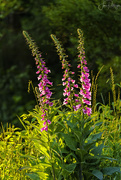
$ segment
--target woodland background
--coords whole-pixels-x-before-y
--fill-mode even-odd
[[[51,80],[54,84],[53,89],[53,98],[62,98],[62,88],[61,83],[62,75],[61,64],[57,55],[56,50],[49,34],[55,34],[62,43],[69,57],[68,57],[71,62],[73,71],[77,71],[77,57],[78,53],[77,48],[78,42],[77,29],[79,28],[83,30],[85,41],[85,46],[86,56],[91,74],[95,76],[103,65],[104,65],[97,82],[98,82],[97,102],[108,103],[108,94],[111,90],[110,67],[112,67],[114,74],[115,83],[120,84],[121,80],[121,1],[99,0],[35,0],[13,0],[9,1],[5,0],[0,0],[0,120],[4,125],[8,122],[16,125],[20,125],[17,115],[19,115],[33,109],[36,103],[32,89],[30,93],[27,92],[28,86],[28,81],[32,80],[34,86],[37,86],[38,82],[37,81],[35,61],[34,60],[22,34],[22,30],[26,30],[31,35],[40,49],[45,60],[46,58],[47,65],[51,71]]]

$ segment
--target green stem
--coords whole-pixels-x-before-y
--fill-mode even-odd
[[[81,116],[81,120],[77,122],[79,122],[80,130],[82,133],[80,141],[80,149],[85,149],[83,148],[84,146],[84,139],[83,135],[84,129],[84,115],[82,111]],[[83,173],[82,172],[83,168],[81,163],[83,162],[83,156],[81,152],[81,160],[79,170],[79,180],[83,180]]]
[[[81,165],[80,163],[79,175],[79,180],[83,180],[82,169]]]
[[[56,180],[54,169],[52,161],[52,155],[50,142],[49,134],[48,132],[48,137],[49,149],[50,147],[49,152],[51,160],[52,170],[52,172],[53,180]]]

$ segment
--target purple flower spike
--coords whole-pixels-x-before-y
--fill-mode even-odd
[[[82,88],[81,88],[79,93],[82,97],[82,101],[84,105],[83,112],[83,113],[88,115],[89,117],[92,112],[90,107],[87,107],[91,105],[91,93],[90,91],[91,85],[89,77],[89,70],[87,66],[86,65],[87,63],[85,59],[87,57],[83,56],[85,55],[85,53],[83,49],[81,53],[80,51],[80,55],[78,57],[80,58],[81,64],[80,66],[80,64],[77,66],[78,68],[81,67],[81,73],[80,80],[82,84]]]
[[[49,87],[53,85],[52,82],[49,81],[47,75],[52,71],[48,70],[48,69],[45,65],[45,63],[43,59],[42,58],[41,60],[41,55],[39,55],[40,58],[37,59],[37,56],[35,59],[38,71],[35,73],[38,74],[38,78],[39,82],[38,87],[40,95],[39,93],[38,95],[38,99],[40,103],[40,107],[42,111],[41,120],[44,121],[43,126],[43,128],[41,128],[41,132],[45,130],[46,131],[48,130],[48,126],[51,122],[52,121],[48,120],[47,116],[48,106],[52,106],[53,104],[54,103],[50,102],[50,99],[52,95],[52,92],[51,92]]]
[[[75,84],[75,80],[71,78],[73,77],[70,77],[74,74],[76,73],[72,71],[71,72],[69,67],[72,65],[67,63],[69,62],[67,62],[64,58],[62,61],[62,69],[64,69],[64,74],[62,80],[62,85],[65,86],[63,94],[64,98],[63,105],[71,104],[69,105],[71,105],[71,109],[73,110],[77,110],[79,109],[78,106],[78,104],[80,108],[80,106],[79,103],[80,105],[79,95],[74,93],[75,88],[78,88],[78,84]],[[76,97],[76,101],[75,99]]]

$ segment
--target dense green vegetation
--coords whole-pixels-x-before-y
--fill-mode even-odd
[[[46,133],[40,134],[41,125],[37,124],[40,122],[38,115],[41,115],[36,111],[25,115],[21,117],[26,125],[25,130],[21,131],[14,127],[9,125],[6,130],[3,131],[0,136],[0,145],[1,149],[0,158],[0,173],[1,179],[13,179],[13,178],[17,180],[22,178],[27,179],[38,179],[46,179],[49,173],[49,180],[52,176],[50,171],[51,167],[51,162],[44,161],[45,156],[49,156],[47,150],[49,147]],[[114,179],[119,180],[121,177],[119,173],[114,171],[120,171],[114,168],[121,166],[121,148],[120,134],[121,118],[113,116],[113,111],[107,106],[101,105],[102,111],[101,115],[96,111],[94,115],[96,117],[92,119],[94,124],[98,122],[104,122],[94,130],[99,134],[95,140],[95,141],[99,141],[94,145],[96,145],[98,153],[102,151],[101,150],[99,144],[103,145],[103,140],[105,145],[101,154],[101,155],[109,158],[104,159],[102,157],[98,163],[97,164],[96,160],[93,166],[93,169],[97,169],[97,165],[100,170],[106,167],[115,167],[111,169],[107,169],[108,175],[104,175],[104,179]],[[76,145],[69,144],[68,139],[65,145],[62,138],[69,138],[72,142],[73,138],[72,135],[67,137],[63,133],[63,137],[59,137],[60,145],[56,141],[56,134],[60,130],[64,133],[65,126],[58,115],[54,118],[53,116],[53,125],[49,128],[53,128],[53,133],[50,129],[51,147],[55,150],[53,153],[53,159],[54,167],[59,174],[58,168],[58,164],[60,160],[56,158],[63,158],[65,163],[71,163],[76,162],[73,147]],[[72,167],[67,167],[63,170],[65,175],[70,175],[74,176],[73,172],[75,168],[75,165],[72,165]],[[71,120],[74,114],[66,114]],[[101,139],[99,142],[100,129],[103,134]],[[46,141],[43,145],[43,137],[45,142]],[[57,153],[64,153],[62,155]],[[117,160],[112,160],[111,158],[115,159]],[[59,170],[61,171],[62,166]],[[59,123],[57,127],[57,122]],[[67,124],[70,126],[72,124]],[[63,157],[58,157],[61,155]],[[73,157],[73,162],[71,161]],[[100,167],[98,166],[100,163]]]
[[[52,162],[56,173],[56,177],[59,177],[59,173],[68,177],[69,180],[71,176],[73,180],[76,176],[76,164],[77,160],[75,155],[76,151],[75,149],[76,143],[72,144],[69,140],[73,141],[74,135],[70,133],[67,137],[67,129],[71,128],[72,132],[76,130],[72,128],[72,124],[68,122],[76,117],[77,119],[76,114],[70,113],[62,113],[58,115],[54,116],[55,110],[51,109],[52,116],[52,120],[53,124],[49,127],[49,135],[51,139],[51,148],[53,149],[52,156],[52,161],[48,161],[49,151],[50,146],[49,145],[47,134],[46,132],[41,133],[40,129],[42,126],[40,119],[41,113],[36,110],[28,114],[24,114],[21,118],[24,124],[25,130],[21,131],[13,126],[9,125],[5,131],[3,128],[3,133],[1,133],[0,138],[0,165],[1,179],[31,179],[46,179],[47,176],[49,180],[53,177],[51,173]],[[95,137],[94,145],[97,147],[97,151],[91,150],[90,148],[90,162],[88,165],[88,171],[92,166],[92,170],[97,169],[102,172],[102,169],[105,168],[104,179],[107,180],[107,179],[114,180],[112,179],[120,180],[121,176],[118,172],[120,168],[114,168],[121,166],[121,142],[120,133],[121,119],[118,115],[114,116],[115,112],[111,110],[109,106],[102,105],[100,107],[100,111],[96,111],[92,116],[92,120],[91,125],[98,123],[94,131]],[[93,153],[100,153],[96,155],[99,159],[96,160],[91,164],[93,160]],[[65,121],[63,121],[67,116],[69,121]],[[61,167],[61,157],[64,161]],[[90,179],[100,179],[98,178],[94,177]],[[109,169],[105,167],[114,167]],[[104,156],[108,157],[103,159],[103,155]],[[87,143],[86,138],[84,143]],[[58,132],[59,132],[59,136],[57,137]],[[101,139],[99,138],[102,133]],[[75,133],[75,138],[77,138],[76,135]],[[102,157],[99,158],[100,154]],[[117,105],[117,110],[119,107]],[[101,151],[103,147],[102,154]],[[87,128],[84,129],[87,131]],[[87,165],[86,168],[87,171]]]
[[[15,114],[19,114],[25,112],[24,106],[29,106],[31,108],[34,104],[32,95],[31,99],[27,92],[27,83],[22,88],[21,76],[26,73],[26,82],[30,80],[36,83],[36,76],[34,73],[34,63],[29,51],[25,45],[22,35],[23,29],[31,33],[43,53],[43,57],[46,59],[48,67],[53,69],[51,76],[54,83],[55,92],[54,96],[61,99],[62,95],[59,90],[60,90],[61,86],[56,86],[61,83],[61,76],[60,65],[58,62],[56,53],[51,41],[50,34],[53,33],[59,37],[67,51],[69,58],[72,62],[72,67],[76,72],[77,53],[76,55],[77,39],[76,29],[79,28],[83,29],[85,40],[86,56],[89,63],[89,69],[93,70],[93,74],[96,75],[100,68],[104,65],[99,77],[98,78],[98,92],[97,101],[102,102],[102,96],[106,104],[108,101],[108,93],[111,88],[110,71],[110,67],[113,67],[115,83],[120,83],[121,79],[120,69],[121,67],[120,61],[121,61],[121,23],[121,2],[115,1],[116,2],[111,1],[115,6],[106,6],[106,4],[110,2],[103,0],[104,1],[72,0],[64,1],[66,0],[36,0],[38,1],[29,0],[25,1],[21,0],[15,0],[11,1],[1,1],[0,8],[0,65],[1,69],[0,76],[1,87],[0,94],[0,105],[1,109],[0,114],[0,121],[4,123],[16,121],[17,119]],[[99,6],[104,4],[105,6],[101,10]],[[24,102],[25,96],[28,103]],[[16,65],[16,70],[13,70]],[[28,65],[28,70],[25,69]]]

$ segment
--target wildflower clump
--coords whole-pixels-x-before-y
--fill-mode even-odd
[[[22,162],[24,158],[27,162],[27,166],[18,168],[18,171],[25,170],[25,175],[33,179],[54,179],[52,180],[61,179],[100,179],[107,178],[112,174],[111,178],[115,177],[117,178],[116,174],[120,173],[120,167],[110,167],[108,162],[108,167],[105,167],[105,162],[114,161],[114,165],[117,164],[116,159],[109,157],[103,152],[105,148],[104,134],[100,129],[101,128],[102,130],[100,110],[96,115],[97,119],[95,122],[95,116],[89,117],[87,116],[91,116],[91,91],[90,93],[91,83],[89,77],[89,72],[85,55],[83,33],[79,28],[77,31],[79,36],[79,44],[78,48],[79,52],[78,56],[79,62],[77,67],[79,71],[79,83],[77,84],[74,78],[74,73],[71,69],[71,64],[67,61],[67,57],[57,38],[53,34],[51,36],[56,46],[62,65],[63,72],[62,83],[64,91],[63,92],[64,99],[62,103],[58,101],[58,102],[51,101],[52,91],[51,93],[52,81],[51,83],[47,75],[51,72],[46,66],[46,62],[42,59],[41,54],[35,44],[27,33],[23,31],[25,38],[26,38],[36,62],[37,69],[36,73],[39,82],[37,87],[34,92],[36,91],[37,102],[40,107],[36,106],[34,110],[28,114],[23,114],[21,122],[25,129],[21,134],[25,143],[23,144],[22,149],[27,146],[29,150],[30,154],[25,152],[23,155],[20,151]],[[108,107],[101,107],[101,113],[104,114],[103,109],[105,111]],[[92,84],[94,84],[94,91],[96,86],[96,80],[93,80]],[[5,172],[5,168],[3,168],[3,179]],[[2,143],[6,151],[6,144]],[[6,162],[4,167],[8,166]],[[34,149],[30,149],[30,147],[34,147]],[[10,141],[10,136],[7,140]],[[113,80],[113,73],[112,75],[112,82]],[[106,131],[107,134],[108,129]],[[5,141],[6,143],[6,136]]]
[[[50,91],[50,87],[53,85],[52,82],[49,81],[48,77],[48,73],[52,72],[46,67],[46,64],[44,60],[42,59],[41,54],[38,50],[37,46],[36,45],[28,34],[28,33],[24,31],[23,34],[25,37],[28,43],[30,48],[32,51],[33,56],[35,56],[35,61],[37,66],[37,70],[36,74],[39,76],[37,77],[39,81],[37,95],[41,111],[42,112],[41,119],[43,122],[43,128],[42,126],[41,131],[45,130],[46,131],[48,130],[48,126],[51,122],[48,117],[48,110],[49,106],[51,106],[54,104],[50,101],[51,95],[52,97],[52,92]]]
[[[57,38],[52,33],[51,37],[53,40],[55,44],[62,64],[62,68],[64,72],[62,79],[62,85],[64,86],[64,90],[63,95],[64,96],[63,105],[65,105],[69,107],[72,111],[76,111],[81,110],[81,112],[88,115],[89,117],[91,114],[91,94],[90,89],[91,85],[89,77],[89,70],[87,66],[87,62],[85,58],[84,44],[83,35],[82,31],[79,29],[77,30],[79,37],[79,47],[78,45],[79,54],[78,56],[80,61],[77,67],[81,70],[80,78],[81,87],[76,83],[73,77],[73,75],[76,73],[70,70],[71,65],[67,60],[67,56],[64,51],[64,50],[61,45]],[[37,66],[37,70],[36,75],[37,73],[39,82],[38,84],[38,89],[36,89],[36,93],[38,98],[39,104],[41,111],[41,119],[43,122],[43,126],[41,129],[41,131],[45,130],[46,131],[48,130],[48,126],[51,122],[49,118],[49,107],[54,105],[53,104],[50,100],[52,95],[52,93],[49,87],[53,86],[52,82],[48,79],[48,75],[51,71],[46,67],[46,63],[45,62],[42,58],[37,46],[36,45],[28,34],[28,33],[24,31],[23,33],[28,43],[30,48],[32,51],[33,56],[35,56],[35,61]]]

